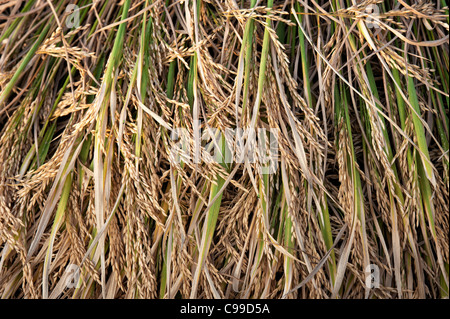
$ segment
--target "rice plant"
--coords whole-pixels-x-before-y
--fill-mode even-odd
[[[248,0],[244,1],[198,0],[69,0],[0,1],[0,298],[190,298],[357,299],[449,298],[449,21],[447,1],[409,0]]]

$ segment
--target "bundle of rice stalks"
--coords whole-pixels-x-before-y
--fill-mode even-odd
[[[449,21],[446,1],[321,0],[239,1],[201,0],[103,0],[20,0],[0,2],[0,297],[11,298],[448,298],[449,288],[449,90]]]

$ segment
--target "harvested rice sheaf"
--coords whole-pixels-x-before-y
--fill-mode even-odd
[[[217,0],[117,0],[0,1],[0,298],[386,298],[449,298],[449,19],[446,1],[408,0],[227,1]]]

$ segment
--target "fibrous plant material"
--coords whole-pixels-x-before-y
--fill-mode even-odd
[[[120,0],[32,0],[0,2],[0,298],[449,298],[449,21],[446,1],[320,0],[316,1]]]

